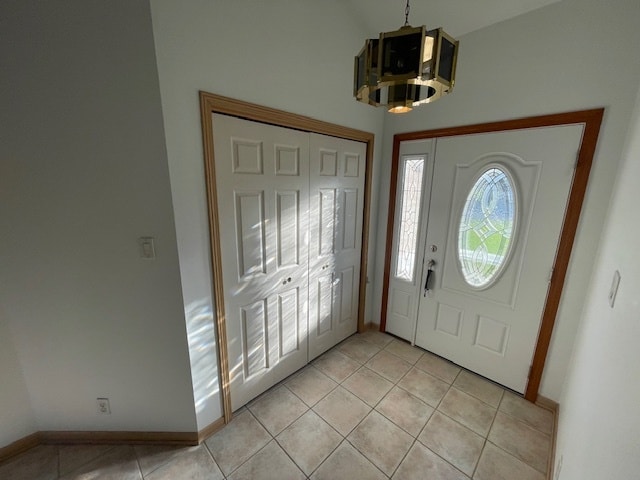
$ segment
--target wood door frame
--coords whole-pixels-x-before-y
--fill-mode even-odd
[[[584,124],[584,130],[580,146],[574,175],[553,266],[553,270],[542,316],[535,350],[524,396],[528,401],[535,402],[537,398],[568,267],[593,160],[605,108],[594,109],[522,118],[518,119],[398,134],[394,135],[392,157],[392,162],[384,271],[380,331],[385,332],[387,313],[389,280],[392,252],[393,232],[395,216],[397,183],[400,143],[406,141],[526,129],[577,124]]]
[[[366,147],[363,219],[359,288],[358,319],[358,332],[365,331],[365,310],[370,204],[372,177],[374,134],[367,132],[322,121],[307,117],[206,92],[199,91],[204,157],[211,254],[211,266],[213,278],[213,297],[215,302],[218,349],[219,379],[222,396],[223,415],[226,424],[231,421],[232,413],[226,327],[226,323],[221,256],[220,231],[214,156],[214,128],[212,114],[216,113],[229,115],[252,121],[313,133],[321,134],[365,143]]]

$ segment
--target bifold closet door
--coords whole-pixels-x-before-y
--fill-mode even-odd
[[[357,323],[364,200],[364,187],[366,163],[366,147],[364,143],[311,133],[310,146],[310,200],[309,281],[309,360],[314,358],[357,331]]]
[[[323,352],[357,331],[357,324],[366,160],[366,144],[358,142],[268,125],[213,113],[215,171],[217,194],[232,408],[237,409]]]
[[[248,121],[213,113],[214,148],[222,262],[232,408],[237,409],[271,386],[305,365],[308,361],[307,336],[308,275],[309,139],[308,133]]]

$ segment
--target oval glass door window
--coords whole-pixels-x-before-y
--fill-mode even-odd
[[[505,170],[496,166],[491,166],[480,176],[471,189],[466,199],[459,224],[457,253],[462,275],[469,286],[480,289],[489,287],[498,277],[505,265],[510,253],[517,215],[516,194],[513,183]]]

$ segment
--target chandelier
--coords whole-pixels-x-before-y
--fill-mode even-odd
[[[399,30],[381,33],[378,39],[368,39],[359,54],[355,57],[354,80],[354,95],[358,101],[376,106],[386,106],[391,113],[405,113],[420,105],[432,102],[451,92],[454,85],[459,42],[439,28],[427,31],[425,26],[411,27],[408,22],[410,7],[407,0],[405,11],[405,24]]]

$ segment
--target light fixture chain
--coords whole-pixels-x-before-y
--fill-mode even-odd
[[[408,17],[409,17],[410,9],[409,0],[407,0],[405,10],[405,22],[404,26],[409,26]]]

